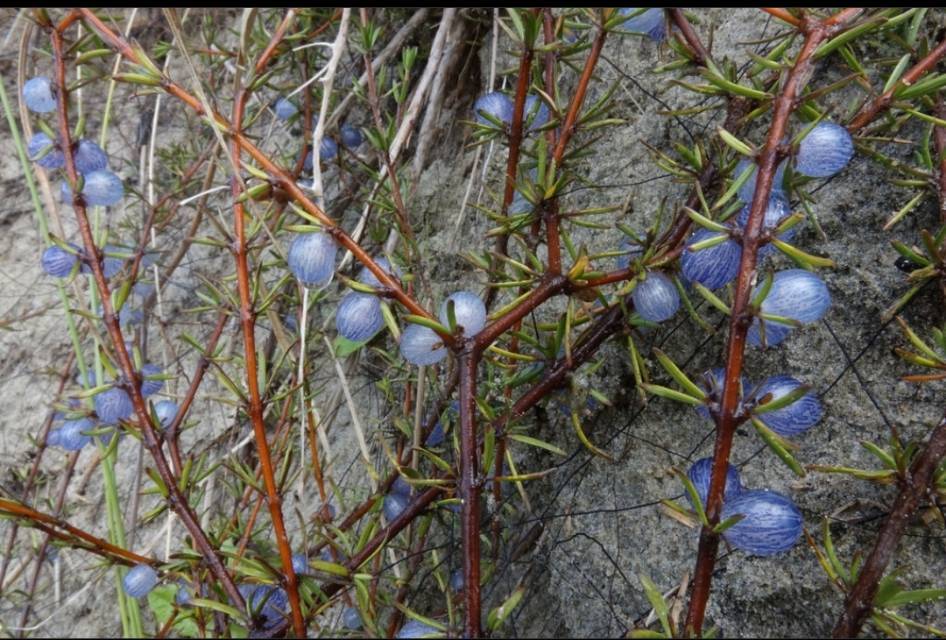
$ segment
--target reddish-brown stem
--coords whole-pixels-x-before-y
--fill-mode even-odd
[[[217,556],[213,547],[179,488],[162,450],[151,422],[150,413],[141,394],[139,376],[129,356],[117,317],[112,306],[109,289],[92,233],[82,196],[76,187],[78,183],[78,176],[72,153],[64,153],[66,174],[73,189],[73,206],[86,253],[93,258],[90,265],[103,308],[103,319],[126,382],[125,390],[130,396],[144,443],[155,463],[155,467],[168,492],[167,500],[193,538],[194,543],[227,594],[239,608],[243,608],[244,602],[231,577]],[[50,32],[54,55],[56,81],[59,93],[57,102],[58,129],[63,148],[71,149],[71,133],[68,117],[68,96],[62,35],[60,31],[54,29]]]
[[[872,609],[879,582],[897,547],[899,540],[920,504],[921,499],[931,490],[930,484],[937,468],[946,453],[946,416],[935,429],[926,447],[915,460],[905,478],[900,492],[876,539],[873,547],[858,575],[857,581],[845,600],[844,610],[832,632],[833,638],[852,638],[857,636]]]
[[[462,500],[461,521],[461,531],[465,587],[464,592],[464,637],[471,638],[481,637],[480,554],[479,524],[480,518],[480,491],[482,482],[479,475],[475,417],[476,374],[480,353],[471,342],[458,356],[459,380],[460,433],[460,467],[459,494]]]
[[[300,638],[305,638],[305,627],[298,590],[298,580],[292,565],[292,551],[287,535],[282,512],[282,500],[278,490],[263,418],[263,405],[259,391],[257,355],[255,340],[255,312],[251,298],[245,222],[246,211],[240,198],[243,188],[240,178],[236,175],[231,177],[231,190],[234,200],[234,225],[235,241],[234,252],[237,274],[237,284],[240,301],[240,316],[243,335],[247,388],[249,396],[248,414],[253,427],[256,445],[275,537],[286,579],[286,589],[292,613],[294,632]],[[234,101],[232,117],[234,131],[241,132],[248,90],[242,88]],[[231,138],[230,151],[235,165],[239,165],[242,153],[241,145],[238,135]],[[272,51],[276,47],[270,47],[266,50]]]
[[[694,30],[682,9],[675,8],[670,10],[671,17],[674,23],[680,31],[684,42],[691,54],[694,62],[700,66],[706,66],[711,59],[711,56]]]
[[[54,516],[40,512],[30,507],[5,499],[0,499],[0,513],[19,518],[29,521],[31,526],[42,530],[54,538],[69,542],[73,546],[84,549],[110,559],[128,564],[147,564],[157,566],[161,564],[158,560],[137,554],[97,537]]]
[[[847,9],[822,22],[806,20],[804,24],[805,40],[773,109],[772,121],[765,145],[758,157],[757,181],[743,238],[742,255],[732,305],[723,390],[715,440],[711,478],[706,504],[706,513],[710,526],[701,531],[691,597],[686,620],[686,634],[700,636],[710,591],[711,578],[720,538],[711,528],[719,521],[725,477],[737,420],[736,413],[746,338],[752,318],[747,312],[751,289],[756,276],[756,264],[764,213],[771,189],[776,167],[781,158],[779,147],[796,101],[810,76],[812,56],[819,45],[859,13],[859,9]]]
[[[929,72],[946,53],[946,38],[945,38],[921,60],[904,74],[892,87],[860,109],[858,113],[847,126],[848,130],[853,133],[867,125],[883,110],[889,107],[894,98],[894,94],[903,87],[912,85],[924,75]]]
[[[762,8],[763,11],[797,28],[801,26],[802,21],[794,16],[786,10],[782,8]]]

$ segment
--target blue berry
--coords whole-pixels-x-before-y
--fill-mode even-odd
[[[108,157],[104,151],[93,141],[86,139],[79,139],[74,155],[74,161],[76,170],[81,174],[85,175],[106,169],[108,165]]]
[[[392,484],[390,491],[391,493],[400,495],[409,498],[413,493],[413,489],[409,482],[406,481],[403,476],[398,476]]]
[[[182,580],[178,580],[176,584],[178,588],[175,594],[175,603],[180,606],[186,606],[190,604],[192,598],[191,593],[186,583]]]
[[[758,170],[758,166],[754,159],[742,158],[736,166],[732,175],[733,180],[736,180],[750,163],[753,166],[752,173],[739,189],[737,195],[738,199],[747,204],[751,203],[754,195]],[[784,193],[784,180],[787,163],[783,160],[776,169],[772,184],[771,196]]]
[[[390,493],[383,499],[383,513],[385,518],[389,523],[395,520],[406,508],[409,501],[409,497],[398,493]]]
[[[123,579],[123,590],[129,597],[138,598],[146,596],[157,584],[158,580],[158,576],[154,569],[150,566],[145,564],[138,564],[131,568],[125,575]]]
[[[447,350],[443,345],[441,337],[431,329],[422,325],[410,324],[403,331],[400,343],[400,354],[409,362],[416,365],[431,365],[441,361],[447,354]]]
[[[678,292],[671,278],[659,271],[650,271],[646,276],[633,290],[632,297],[636,311],[645,320],[657,323],[665,321],[674,315],[680,307],[680,300]]]
[[[169,427],[176,417],[179,409],[178,405],[174,402],[170,400],[162,400],[154,405],[154,411],[162,428],[165,429]]]
[[[770,428],[781,436],[790,437],[803,433],[819,422],[822,415],[822,405],[814,393],[809,392],[791,404],[778,410],[758,414],[758,418]],[[793,377],[781,375],[769,378],[760,384],[753,394],[758,401],[768,394],[772,394],[771,402],[776,400],[799,388],[803,384]]]
[[[697,282],[711,290],[719,289],[735,279],[738,273],[741,256],[741,245],[736,241],[730,238],[719,244],[698,251],[689,250],[692,245],[721,234],[707,229],[700,229],[694,233],[687,242],[687,247],[681,255],[682,274],[689,282]]]
[[[697,384],[706,392],[708,401],[718,407],[722,400],[722,396],[725,379],[725,369],[722,367],[718,367],[704,373],[702,378]],[[749,387],[749,379],[744,375],[740,376],[739,402],[736,408],[737,413],[741,408],[743,395]],[[712,419],[711,413],[706,405],[699,405],[694,408],[700,416],[708,420]]]
[[[371,270],[366,267],[362,267],[358,277],[359,282],[375,288],[380,288],[383,286],[380,281]],[[400,272],[396,267],[392,269],[392,267],[388,259],[382,256],[374,258],[375,263],[386,273],[392,276],[395,280],[399,279]]]
[[[467,338],[477,335],[485,326],[487,319],[486,309],[484,304],[478,296],[468,291],[461,291],[452,294],[442,304],[439,316],[440,322],[445,326],[449,327],[448,305],[452,300],[454,308],[454,314],[457,328],[461,330],[462,335]]]
[[[752,555],[767,556],[777,554],[791,549],[802,535],[803,521],[800,511],[790,499],[778,493],[766,490],[752,490],[743,492],[724,504],[720,518],[725,519],[741,513],[745,518],[722,533],[729,544]]]
[[[155,364],[147,363],[141,369],[140,374],[142,379],[141,386],[141,392],[142,396],[147,397],[155,394],[161,391],[164,385],[164,379],[148,379],[148,377],[161,375],[163,371],[161,367]]]
[[[61,445],[61,430],[58,426],[50,429],[47,433],[46,440],[46,447],[57,447]]]
[[[59,431],[58,442],[58,446],[68,451],[77,451],[88,445],[91,441],[91,436],[84,434],[95,427],[95,423],[89,418],[81,418],[76,420],[65,421]]]
[[[533,210],[533,206],[523,194],[517,190],[514,195],[513,201],[510,204],[508,211],[509,214],[517,215],[529,213]]]
[[[465,582],[464,578],[464,574],[462,569],[458,569],[451,573],[450,580],[450,586],[453,591],[458,593],[463,591]]]
[[[292,554],[292,566],[293,570],[296,575],[308,575],[310,572],[310,568],[305,554],[303,553]]]
[[[27,147],[28,156],[40,166],[46,169],[51,170],[58,169],[64,167],[64,155],[60,148],[43,132],[37,132],[31,138]],[[50,150],[40,157],[44,150],[52,146]]]
[[[782,222],[792,214],[790,204],[783,192],[773,192],[770,198],[764,214],[762,229],[766,231],[774,230]],[[736,219],[736,223],[740,228],[745,229],[750,215],[750,207],[747,203],[740,211]],[[797,225],[780,234],[777,239],[787,242],[791,240],[797,229]],[[774,246],[767,244],[760,248],[759,255],[765,255],[775,250]]]
[[[646,34],[653,40],[658,42],[663,40],[666,34],[666,26],[664,12],[663,8],[651,8],[634,17],[627,19],[620,28],[630,32]],[[630,15],[639,10],[638,8],[623,8],[618,10],[620,15]]]
[[[348,149],[353,150],[360,146],[364,142],[364,137],[359,129],[347,123],[340,126],[340,135],[342,143]]]
[[[284,97],[279,97],[274,104],[274,110],[277,117],[281,120],[287,120],[298,112],[298,107],[288,99]]]
[[[287,260],[289,268],[300,282],[307,287],[322,287],[330,282],[334,273],[335,260],[337,252],[337,244],[329,234],[321,233],[298,234],[294,239],[290,247]]]
[[[712,458],[707,457],[696,461],[690,468],[687,474],[689,479],[694,486],[704,506],[706,506],[712,471]],[[743,491],[738,471],[734,466],[727,464],[727,471],[723,499],[725,504]],[[688,493],[687,495],[687,501],[691,501]]]
[[[362,342],[371,338],[384,326],[384,322],[379,299],[375,295],[349,291],[342,298],[338,306],[336,317],[336,327],[339,334],[352,342]]]
[[[129,326],[142,323],[144,315],[142,309],[133,309],[131,305],[126,301],[119,312],[118,320],[121,326]]]
[[[496,91],[484,95],[477,99],[474,104],[474,111],[478,123],[489,126],[495,126],[491,122],[484,117],[481,113],[482,112],[505,124],[511,123],[513,116],[513,103],[509,97],[501,92]]]
[[[78,256],[56,245],[52,245],[45,250],[41,260],[43,269],[48,275],[60,278],[64,278],[70,275],[75,265],[78,261]]]
[[[395,637],[399,639],[420,638],[440,638],[444,637],[444,633],[431,626],[415,620],[410,620],[399,630]]]
[[[771,347],[778,346],[790,333],[792,328],[786,325],[772,322],[765,322],[765,345]],[[751,346],[762,347],[762,338],[759,319],[755,318],[747,333],[747,341]]]
[[[827,122],[822,122],[814,127],[799,144],[795,165],[798,172],[809,177],[822,178],[830,177],[843,169],[854,155],[854,148],[852,139],[846,128],[836,124]]]
[[[262,618],[262,624],[264,628],[272,628],[287,617],[289,611],[288,596],[284,589],[270,585],[245,585],[238,587],[253,614]]]
[[[775,273],[770,291],[761,304],[761,312],[791,318],[805,324],[810,324],[818,321],[824,316],[831,304],[831,298],[826,285],[816,274],[800,269],[792,269]],[[786,336],[787,332],[781,333],[779,329],[791,330],[790,326],[772,322],[766,322],[766,335],[767,343],[774,346]],[[756,318],[749,332],[749,343],[756,346],[760,345]],[[770,332],[771,327],[777,330]]]
[[[321,161],[327,161],[336,157],[338,152],[338,145],[334,140],[328,137],[323,137],[320,143],[320,152],[319,156]],[[313,155],[310,149],[305,159],[303,169],[310,172],[313,168]]]
[[[124,188],[121,179],[115,174],[107,170],[97,170],[86,174],[82,194],[87,204],[93,206],[112,206],[120,202],[124,194]]]
[[[347,607],[343,614],[343,624],[347,630],[357,630],[361,629],[363,624],[360,613],[356,607]]]
[[[49,78],[42,76],[38,76],[27,80],[22,89],[24,101],[29,110],[38,113],[47,113],[56,109],[57,103],[57,97],[55,91]]]
[[[631,261],[643,255],[644,251],[643,247],[635,242],[633,242],[629,239],[625,238],[619,245],[618,249],[622,252],[622,255],[618,256],[616,260],[616,265],[617,269],[625,269],[629,268]]]
[[[526,98],[524,106],[524,115],[523,115],[525,127],[528,131],[533,131],[541,127],[549,121],[549,109],[546,103],[533,94],[528,94]]]
[[[119,273],[123,268],[125,259],[127,256],[128,252],[122,248],[115,245],[107,244],[102,249],[103,257],[102,264],[103,274],[106,279],[110,279]]]
[[[116,424],[118,421],[130,418],[134,410],[132,402],[128,395],[124,390],[117,387],[113,387],[96,395],[94,399],[94,405],[96,413],[100,421],[104,424]]]
[[[439,420],[433,428],[425,441],[425,447],[438,447],[445,441],[445,433],[442,424]]]

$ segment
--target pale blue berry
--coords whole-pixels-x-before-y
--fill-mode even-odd
[[[52,245],[45,250],[41,260],[43,269],[48,275],[60,278],[69,276],[78,260],[78,256],[74,253],[68,251],[56,245]]]
[[[751,203],[754,196],[758,167],[754,159],[742,158],[737,165],[731,176],[735,181],[750,164],[753,166],[751,175],[749,177],[738,190],[738,199],[745,203]],[[786,166],[786,161],[782,161],[777,167],[773,178],[771,194],[782,193],[784,190],[784,181]]]
[[[284,589],[270,585],[240,585],[238,588],[246,601],[251,612],[262,618],[262,626],[267,629],[274,627],[280,622],[286,618],[289,612],[288,596]]]
[[[705,508],[707,502],[712,470],[712,458],[707,457],[696,461],[689,469],[687,475],[689,479],[694,486]],[[724,489],[723,502],[727,502],[742,492],[743,488],[738,471],[735,467],[727,463],[727,471]],[[690,501],[689,493],[686,500]]]
[[[284,97],[279,97],[274,104],[274,110],[277,117],[281,120],[287,120],[293,116],[298,112],[298,107],[290,100]]]
[[[450,580],[450,586],[453,591],[458,593],[463,591],[465,582],[464,578],[464,574],[462,569],[458,569],[451,573]]]
[[[666,34],[666,26],[664,12],[663,8],[650,8],[635,16],[626,20],[619,28],[628,31],[647,35],[653,40],[658,42],[663,40]],[[640,10],[637,8],[621,8],[618,12],[622,15],[630,15]]]
[[[443,345],[441,337],[431,329],[422,325],[410,324],[404,330],[401,337],[400,348],[401,355],[409,362],[416,365],[433,365],[442,360],[447,354],[447,350]]]
[[[165,429],[169,427],[176,417],[179,409],[178,405],[174,401],[168,400],[163,400],[155,404],[154,409],[155,413],[162,428]]]
[[[310,568],[305,554],[303,553],[292,554],[292,564],[293,572],[297,575],[308,575],[310,572]]]
[[[390,493],[383,499],[383,513],[385,518],[389,523],[395,520],[407,507],[409,501],[409,497],[399,493]]]
[[[358,277],[359,282],[375,288],[381,288],[383,285],[373,272],[366,267],[362,267]],[[376,265],[387,274],[393,276],[395,280],[399,279],[400,273],[399,269],[393,268],[387,258],[381,256],[374,258]]]
[[[164,383],[164,379],[149,379],[150,377],[160,375],[164,372],[161,367],[152,363],[147,363],[142,366],[140,373],[142,379],[141,384],[141,396],[146,397],[156,394],[162,390]]]
[[[138,564],[131,568],[125,575],[123,579],[123,590],[129,597],[136,598],[140,598],[145,596],[158,584],[158,575],[151,566],[143,564]]]
[[[46,447],[56,447],[61,446],[61,430],[58,426],[50,429],[47,433],[46,440]]]
[[[644,249],[641,245],[631,241],[630,239],[625,238],[619,245],[618,249],[621,253],[616,260],[616,265],[617,269],[625,269],[629,268],[631,261],[638,258],[643,255]]]
[[[700,229],[691,236],[681,256],[682,275],[690,282],[697,282],[711,290],[719,289],[735,279],[738,273],[742,253],[741,244],[730,238],[717,245],[695,251],[691,250],[692,245],[722,234],[706,229]]]
[[[180,606],[186,606],[190,604],[192,597],[189,589],[183,580],[177,580],[177,590],[175,594],[175,603]]]
[[[776,229],[778,225],[791,215],[791,209],[790,204],[783,192],[773,192],[770,198],[764,214],[762,229],[767,232]],[[750,205],[746,204],[740,211],[735,222],[740,228],[745,229],[750,215]],[[779,235],[778,239],[785,242],[789,242],[795,234],[797,229],[797,224]],[[766,244],[759,249],[759,255],[765,255],[775,250],[774,245]]]
[[[80,419],[65,421],[59,430],[58,441],[58,446],[68,451],[77,451],[88,445],[91,441],[91,436],[85,434],[96,426],[94,421],[89,418],[80,418]]]
[[[824,282],[816,274],[800,269],[790,269],[775,273],[769,293],[761,304],[761,311],[765,313],[794,319],[804,324],[810,324],[818,321],[824,316],[831,304],[830,294]]]
[[[731,546],[753,555],[768,556],[784,552],[792,548],[802,535],[803,521],[801,513],[790,499],[778,493],[766,490],[752,490],[743,492],[723,504],[721,519],[726,519],[741,513],[745,518],[725,531],[722,535]]]
[[[103,257],[102,264],[103,274],[107,280],[117,275],[122,270],[125,260],[129,255],[128,251],[116,245],[107,244],[102,249]]]
[[[28,156],[40,166],[46,169],[51,170],[58,169],[64,167],[64,155],[60,148],[56,146],[46,133],[40,131],[35,133],[31,138],[27,147]],[[51,149],[40,157],[47,148]]]
[[[123,389],[116,387],[112,387],[98,394],[94,398],[94,405],[96,413],[100,421],[104,424],[114,424],[121,420],[130,418],[134,410],[132,402],[128,395]]]
[[[473,110],[476,115],[477,122],[483,125],[492,126],[495,125],[481,114],[484,113],[497,120],[505,124],[511,123],[513,116],[513,104],[509,97],[501,92],[495,91],[482,96],[475,101]]]
[[[809,392],[788,406],[773,411],[761,413],[757,416],[763,423],[781,436],[790,437],[803,433],[819,422],[822,415],[822,406],[815,393]],[[768,378],[757,387],[753,395],[757,400],[761,400],[768,394],[772,395],[769,401],[775,401],[803,385],[800,381],[790,376],[780,375]]]
[[[77,144],[74,154],[74,161],[76,170],[81,174],[85,175],[106,169],[108,165],[108,157],[98,144],[88,139],[80,139]]]
[[[115,174],[107,170],[97,170],[86,174],[82,194],[87,204],[93,206],[112,206],[120,202],[124,194],[124,188],[121,179]]]
[[[549,121],[550,112],[547,104],[536,96],[532,94],[526,96],[523,116],[525,127],[528,131],[533,131],[541,127]]]
[[[822,122],[816,126],[801,140],[795,160],[795,165],[798,172],[809,177],[822,178],[830,177],[843,169],[854,155],[854,148],[851,134],[842,126],[828,122]]]
[[[327,233],[317,233],[300,234],[295,237],[290,247],[287,259],[289,268],[300,282],[307,287],[322,287],[330,282],[334,273],[335,260],[337,252],[337,245],[334,239]]]
[[[328,137],[323,137],[320,143],[320,152],[319,156],[321,161],[326,161],[336,158],[338,151],[338,145],[334,140]],[[313,170],[313,155],[311,149],[304,160],[303,168],[306,172]]]
[[[790,334],[792,327],[778,323],[766,321],[764,329],[765,336],[765,345],[771,347],[777,346]],[[758,318],[754,318],[747,334],[747,341],[751,346],[762,347],[762,333],[760,329],[760,323]]]
[[[415,620],[410,620],[399,630],[395,637],[399,639],[420,638],[440,638],[444,637],[443,632],[431,626]]]
[[[680,300],[678,292],[671,278],[659,271],[650,271],[646,276],[633,290],[632,297],[636,311],[645,320],[657,323],[665,321],[674,315],[680,307]]]
[[[462,335],[467,338],[475,336],[485,327],[487,316],[485,305],[478,296],[468,291],[461,291],[452,294],[442,304],[439,316],[440,322],[445,326],[449,327],[449,321],[448,304],[453,303],[456,327],[461,330]]]
[[[725,380],[725,369],[722,367],[718,367],[704,373],[698,384],[707,394],[707,403],[712,404],[717,409],[722,400],[723,388]],[[738,391],[738,403],[735,411],[738,412],[741,410],[744,392],[749,389],[749,379],[744,375],[740,375],[740,387]],[[711,414],[706,404],[694,407],[698,414],[705,419],[712,419]]]
[[[336,327],[339,335],[353,342],[363,342],[375,335],[384,325],[380,302],[375,295],[349,291],[342,298],[338,306],[336,317]]]
[[[57,97],[55,91],[49,78],[42,76],[37,76],[26,81],[22,89],[24,101],[29,110],[38,113],[47,113],[55,110],[57,105]]]
[[[360,613],[356,607],[347,607],[343,614],[343,624],[347,630],[356,630],[361,629],[363,624]]]
[[[342,143],[346,148],[353,150],[359,147],[364,142],[364,137],[359,129],[347,123],[340,126],[340,135]]]
[[[398,476],[392,484],[390,491],[391,493],[400,495],[408,498],[413,494],[413,489],[409,482],[406,481],[403,476]]]

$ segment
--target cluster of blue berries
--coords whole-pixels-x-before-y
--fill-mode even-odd
[[[364,136],[360,129],[348,123],[343,123],[339,129],[339,138],[343,146],[353,151],[359,147],[364,141]],[[288,121],[299,113],[299,109],[292,101],[285,97],[279,97],[272,106],[278,119]],[[319,156],[321,161],[330,161],[338,155],[338,141],[328,136],[324,136],[320,144]],[[304,160],[303,170],[310,172],[313,168],[313,154],[311,149]],[[313,116],[313,130],[318,122],[318,116]]]
[[[751,174],[738,190],[738,197],[745,204],[735,219],[730,231],[697,230],[690,238],[681,258],[682,275],[690,282],[698,282],[710,290],[719,289],[735,279],[742,252],[741,244],[730,237],[743,231],[748,221],[749,207],[754,194],[758,167],[752,160],[744,158],[735,167],[734,176],[740,176],[751,167]],[[845,128],[831,123],[819,123],[800,142],[795,160],[795,171],[801,175],[820,178],[829,177],[844,169],[853,155],[853,141]],[[790,216],[791,209],[784,187],[786,160],[776,169],[772,192],[764,214],[763,231],[772,232]],[[694,251],[692,247],[697,243],[730,235],[718,244]],[[782,241],[790,241],[794,233],[794,228],[789,228],[777,237]],[[767,243],[760,249],[760,258],[770,254],[775,248]]]
[[[802,516],[796,505],[787,497],[769,490],[748,490],[743,487],[737,469],[728,465],[721,515],[721,521],[740,514],[744,518],[724,531],[722,535],[731,546],[752,555],[769,556],[790,550],[801,537],[803,526]],[[712,467],[712,458],[703,458],[692,465],[687,474],[701,500],[705,504],[709,489]]]
[[[120,202],[125,192],[120,178],[108,169],[108,155],[94,142],[87,139],[81,139],[76,142],[71,151],[76,170],[82,177],[83,184],[81,193],[86,203],[95,206],[112,206]],[[27,145],[29,157],[42,167],[48,170],[62,169],[65,165],[65,156],[60,141],[54,141],[43,131],[34,134]],[[50,80],[43,75],[29,79],[23,86],[23,97],[27,108],[36,113],[47,113],[56,109],[58,97]],[[64,202],[72,202],[72,192],[68,183],[64,180],[61,185],[61,193]]]

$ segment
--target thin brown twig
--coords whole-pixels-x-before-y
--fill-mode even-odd
[[[946,454],[946,417],[944,417],[934,430],[927,445],[914,461],[904,480],[903,488],[897,497],[876,539],[873,547],[858,575],[857,581],[846,597],[843,611],[831,634],[835,638],[852,638],[857,636],[871,611],[880,580],[896,549],[899,541],[920,504],[921,499],[930,492],[936,469]]]
[[[231,577],[221,562],[187,501],[181,493],[155,434],[148,409],[141,394],[140,379],[129,356],[117,317],[112,306],[109,287],[104,275],[99,250],[95,244],[82,195],[76,187],[78,183],[78,175],[72,154],[64,153],[66,174],[73,191],[73,207],[87,255],[94,258],[90,264],[103,307],[103,318],[125,380],[125,389],[131,399],[145,445],[154,460],[156,469],[168,492],[167,499],[193,538],[198,549],[230,598],[238,607],[243,608],[244,602]],[[56,83],[60,94],[57,101],[58,129],[63,148],[71,149],[71,133],[68,116],[68,97],[62,31],[53,28],[50,32],[54,55]]]

